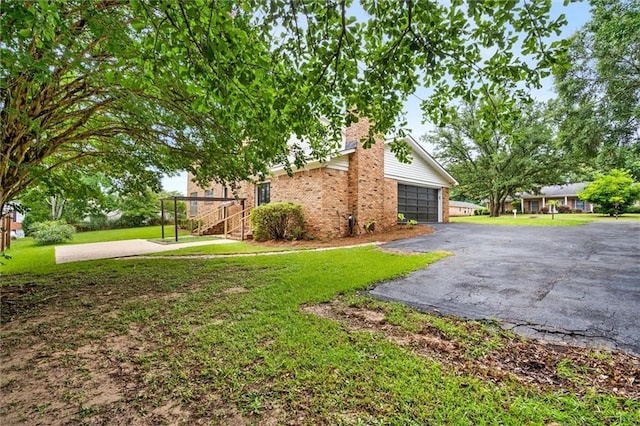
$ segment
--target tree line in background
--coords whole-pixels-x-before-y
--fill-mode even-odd
[[[118,210],[146,203],[149,194],[158,191],[159,175],[188,169],[199,182],[234,182],[266,173],[270,164],[283,163],[289,170],[312,158],[324,158],[340,142],[343,128],[365,114],[374,124],[364,146],[379,132],[402,136],[407,124],[401,112],[405,101],[419,87],[430,87],[433,93],[422,104],[423,115],[440,128],[425,140],[437,145],[436,155],[461,183],[453,194],[474,201],[488,200],[495,216],[502,201],[520,191],[533,191],[544,184],[593,179],[596,173],[618,168],[628,170],[636,180],[640,177],[640,150],[638,124],[640,97],[640,0],[591,0],[593,20],[567,41],[547,42],[566,22],[564,15],[552,20],[548,1],[504,2],[453,1],[447,4],[414,1],[380,2],[372,0],[325,2],[270,0],[239,4],[201,0],[189,2],[132,0],[70,0],[66,2],[5,1],[1,3],[0,122],[3,130],[0,151],[0,207],[15,199],[42,207],[37,210],[74,221],[110,204],[103,188],[122,197]],[[532,104],[527,92],[553,72],[559,98],[545,105]],[[290,145],[290,134],[309,142],[313,153]],[[406,145],[392,142],[392,149],[401,160],[409,160]]]
[[[636,0],[591,0],[592,20],[571,37],[565,60],[553,68],[557,98],[544,104],[519,103],[510,98],[492,96],[461,104],[455,117],[436,131],[423,137],[423,141],[436,146],[436,156],[461,183],[452,190],[452,198],[476,202],[486,202],[493,217],[499,215],[507,199],[516,198],[518,193],[533,192],[546,185],[597,180],[592,189],[582,193],[582,198],[600,206],[600,212],[613,213],[613,204],[628,208],[640,196],[632,187],[640,178],[640,31],[640,2]],[[602,190],[603,184],[609,185],[609,195],[594,195]]]
[[[27,208],[23,224],[24,233],[30,234],[38,229],[38,224],[46,222],[58,222],[71,224],[79,231],[136,227],[161,224],[161,199],[181,195],[176,192],[155,192],[149,188],[145,190],[119,193],[101,185],[108,181],[97,176],[82,176],[74,190],[66,191],[60,188],[53,190],[48,186],[40,185],[28,190],[21,201]],[[174,200],[165,200],[165,223],[174,223]],[[185,201],[177,201],[177,220],[186,219],[187,207]]]

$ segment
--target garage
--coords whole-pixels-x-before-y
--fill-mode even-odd
[[[415,220],[419,222],[439,222],[439,189],[409,185],[398,183],[398,213],[403,213],[406,220]]]

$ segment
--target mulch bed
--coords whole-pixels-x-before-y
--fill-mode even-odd
[[[398,225],[388,230],[378,231],[371,233],[362,233],[358,235],[329,239],[300,240],[292,241],[269,241],[257,243],[249,241],[249,243],[258,244],[262,246],[281,247],[337,247],[355,245],[373,242],[387,242],[419,236],[433,233],[435,229],[426,225],[418,225],[412,226]]]

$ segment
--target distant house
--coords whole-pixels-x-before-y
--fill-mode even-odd
[[[520,211],[527,213],[538,213],[547,207],[550,201],[557,201],[559,206],[568,206],[573,212],[593,212],[593,205],[585,201],[579,199],[578,193],[583,191],[590,182],[584,182],[561,185],[555,185],[542,187],[538,194],[526,193],[518,194],[516,199],[520,201]],[[504,207],[507,212],[512,210],[513,206],[511,201],[507,201]]]
[[[237,197],[241,198],[246,212],[242,216],[247,217],[252,207],[271,202],[292,202],[303,206],[308,234],[319,238],[334,237],[363,232],[367,226],[375,223],[375,230],[389,228],[397,224],[399,212],[408,220],[412,219],[421,223],[438,222],[447,222],[449,218],[449,187],[456,184],[456,180],[411,137],[405,139],[412,151],[413,162],[409,164],[401,163],[392,152],[386,140],[380,139],[369,149],[364,149],[359,141],[368,133],[368,120],[363,119],[346,129],[342,148],[332,157],[323,162],[310,162],[289,177],[282,167],[273,167],[269,177],[262,182],[239,182],[236,191]],[[221,228],[220,221],[239,212],[242,208],[237,204],[209,202],[194,199],[190,202],[188,216],[191,220],[214,214],[220,220],[210,222],[212,233]],[[189,175],[187,194],[192,197],[230,197],[232,192],[218,183],[201,188],[194,183]]]
[[[22,223],[24,218],[24,215],[16,210],[7,206],[5,206],[4,210],[0,216],[10,215],[10,235],[12,239],[21,238],[25,236],[24,231],[22,227]]]
[[[468,216],[473,215],[476,210],[480,210],[484,209],[484,207],[476,204],[467,202],[461,201],[450,200],[449,205],[449,214],[451,217],[462,216]]]

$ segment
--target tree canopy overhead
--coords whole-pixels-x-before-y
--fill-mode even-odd
[[[511,91],[539,84],[539,77],[549,72],[563,48],[563,43],[547,43],[549,36],[559,32],[565,17],[550,18],[550,1],[538,0],[487,2],[453,0],[446,6],[437,1],[317,1],[259,0],[254,2],[199,0],[85,0],[53,1],[6,0],[0,3],[0,120],[3,132],[0,153],[0,206],[21,194],[26,188],[48,175],[75,167],[102,172],[129,185],[146,186],[160,174],[189,169],[201,180],[235,181],[265,172],[270,163],[287,163],[290,152],[302,152],[286,145],[292,133],[309,141],[320,159],[339,141],[342,128],[358,118],[354,111],[373,119],[372,133],[400,133],[405,124],[401,116],[404,100],[420,86],[432,87],[434,95],[425,101],[422,109],[440,124],[450,119],[449,101],[454,98],[472,100],[508,84]],[[306,159],[299,157],[293,163],[299,165]]]
[[[556,107],[561,118],[560,137],[564,145],[577,157],[592,163],[597,160],[598,168],[605,170],[617,167],[630,168],[640,178],[640,53],[640,0],[591,0],[592,20],[572,37],[565,67],[557,67],[556,86],[559,96]]]

